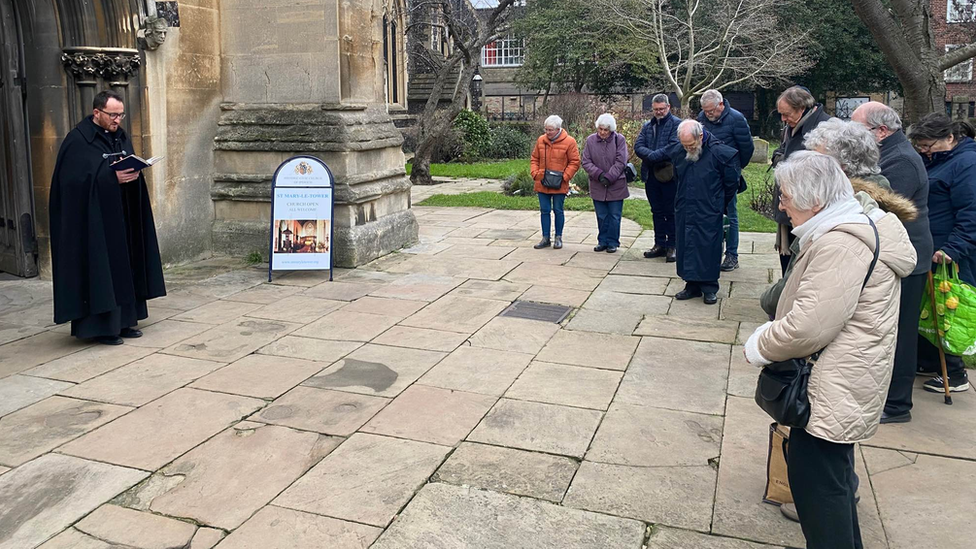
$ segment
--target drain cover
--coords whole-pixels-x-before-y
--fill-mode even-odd
[[[515,301],[507,308],[499,314],[499,316],[512,317],[540,321],[559,323],[571,312],[572,308],[566,306],[525,301]]]

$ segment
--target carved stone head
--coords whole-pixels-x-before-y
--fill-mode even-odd
[[[165,41],[168,30],[168,23],[166,19],[156,16],[149,16],[145,19],[143,32],[147,50],[155,50]]]

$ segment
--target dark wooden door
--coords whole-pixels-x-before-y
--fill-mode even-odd
[[[12,0],[0,0],[0,271],[23,276],[37,276],[37,247],[34,229],[34,212],[25,103],[26,99],[26,83],[23,59],[23,42],[17,17]]]

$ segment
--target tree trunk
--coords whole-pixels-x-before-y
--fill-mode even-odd
[[[412,168],[410,180],[413,185],[434,185],[430,171],[430,166],[431,162],[429,150],[424,158],[419,155],[420,151],[417,151],[412,161]]]
[[[902,82],[905,95],[904,120],[906,126],[918,121],[924,115],[935,112],[941,113],[945,112],[946,87],[942,73],[936,69],[929,71],[927,78],[914,81],[909,84]]]

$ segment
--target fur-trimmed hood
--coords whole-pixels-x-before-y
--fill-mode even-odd
[[[856,197],[867,209],[867,205],[857,194],[863,193],[874,202],[876,206],[887,212],[894,213],[903,223],[916,220],[918,216],[918,210],[911,201],[890,189],[890,185],[886,188],[879,184],[860,177],[854,177],[850,179]],[[876,176],[882,179],[884,176]]]

